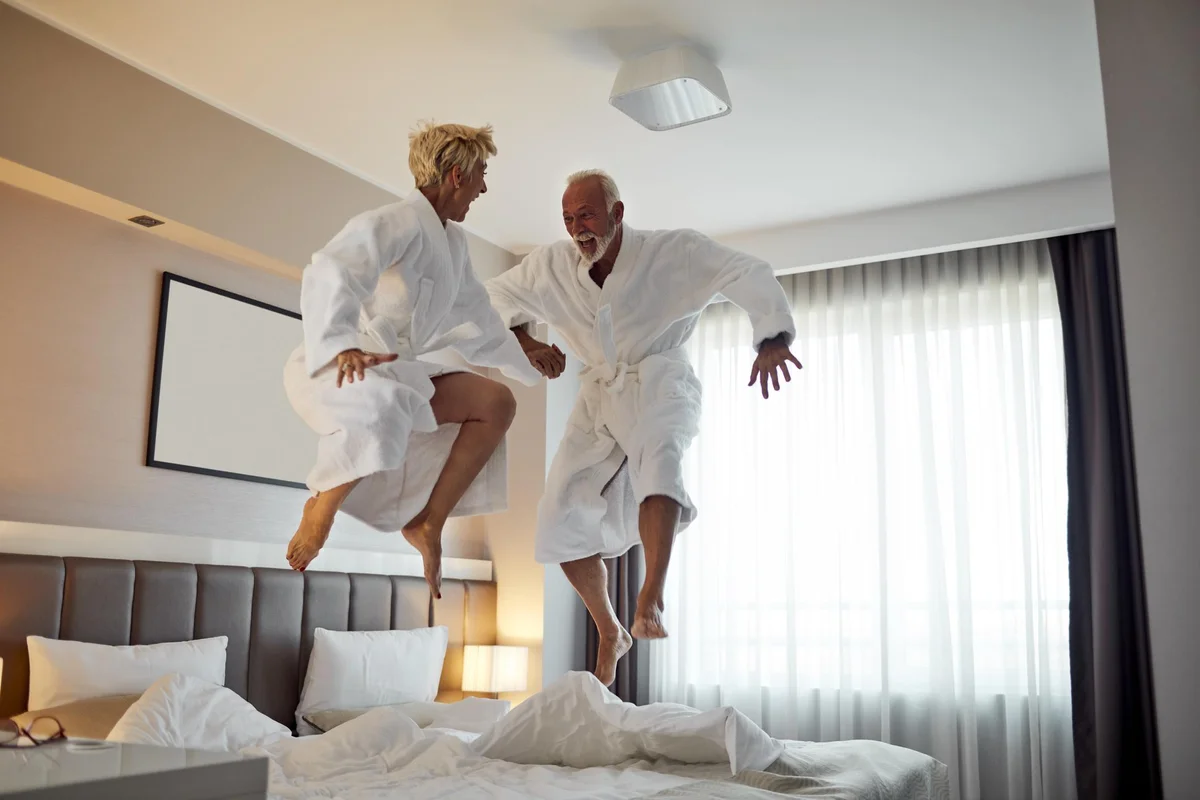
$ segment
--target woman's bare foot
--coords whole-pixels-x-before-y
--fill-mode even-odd
[[[634,622],[630,629],[633,637],[644,640],[667,638],[667,634],[662,619],[663,609],[662,599],[650,600],[640,595],[635,612]]]
[[[336,508],[330,514],[327,507],[331,505],[320,500],[322,495],[311,497],[305,503],[302,519],[298,528],[288,545],[286,557],[292,569],[302,571],[315,559],[329,537],[336,513]]]
[[[633,639],[623,627],[618,627],[618,631],[615,637],[600,636],[596,667],[593,673],[606,688],[615,682],[617,666],[620,660],[631,648],[633,644]]]
[[[440,600],[440,585],[442,573],[441,557],[442,549],[441,535],[444,522],[439,523],[424,513],[413,520],[402,529],[403,536],[422,556],[425,578],[434,596]]]

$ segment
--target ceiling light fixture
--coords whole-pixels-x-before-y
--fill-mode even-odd
[[[651,131],[669,130],[728,115],[732,108],[728,91],[721,72],[714,64],[688,46],[679,46],[654,52],[624,63],[618,72],[610,96],[609,103]]]

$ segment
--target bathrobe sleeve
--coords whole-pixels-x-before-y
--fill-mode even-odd
[[[757,351],[764,341],[783,334],[789,347],[795,337],[795,324],[787,297],[768,263],[722,245],[696,231],[684,231],[682,245],[685,250],[690,277],[701,307],[717,297],[723,297],[732,302],[748,314],[753,327],[753,346]]]
[[[474,323],[480,331],[478,336],[454,342],[450,346],[470,363],[479,366],[499,368],[506,376],[530,386],[536,385],[542,378],[541,373],[533,367],[514,335],[493,306],[487,291],[477,278],[469,260],[452,311],[455,319]]]
[[[545,320],[537,285],[537,276],[549,268],[549,249],[542,247],[534,250],[525,257],[519,265],[487,281],[486,288],[492,304],[506,329],[523,327],[532,335],[534,325]]]
[[[327,365],[343,351],[359,347],[358,324],[363,303],[373,295],[382,272],[399,261],[403,253],[415,243],[420,234],[419,223],[398,206],[391,206],[354,217],[322,250],[315,253],[302,278],[301,309],[307,371],[311,376]]]

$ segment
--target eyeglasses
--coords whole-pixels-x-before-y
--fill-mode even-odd
[[[34,746],[38,746],[66,738],[66,733],[60,722],[53,717],[46,716],[34,719],[27,728],[22,728],[16,721],[9,719],[0,720],[0,747],[20,747],[22,738],[28,739]]]

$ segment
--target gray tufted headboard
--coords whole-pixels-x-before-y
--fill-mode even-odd
[[[463,645],[495,643],[495,584],[444,580],[441,600],[432,601],[423,578],[190,564],[7,554],[0,553],[0,658],[4,659],[0,688],[0,719],[24,712],[28,694],[27,635],[114,645],[159,643],[228,635],[226,684],[268,716],[292,726],[315,627],[340,630],[393,630],[445,625],[449,628],[449,644],[439,698],[452,699],[460,689]]]

